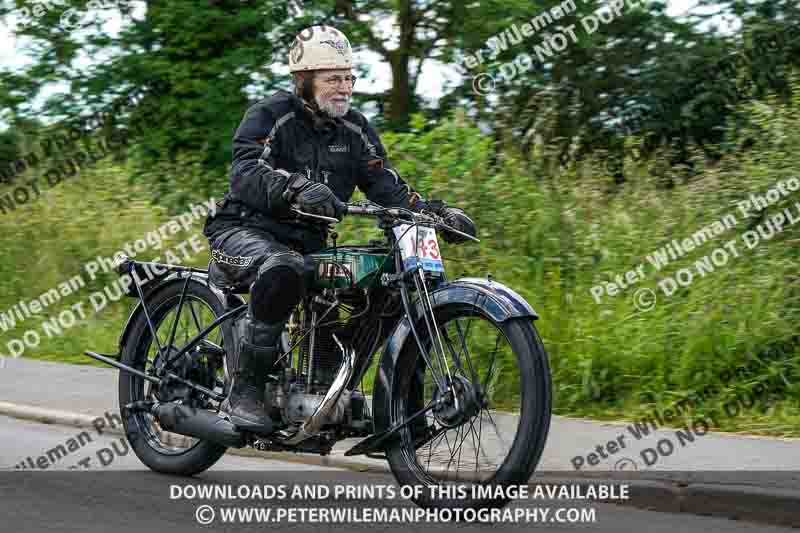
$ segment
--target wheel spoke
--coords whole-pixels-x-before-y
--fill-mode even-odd
[[[507,450],[510,451],[510,448],[503,437],[491,414],[491,412],[487,409],[482,409],[482,411],[486,411],[489,421],[493,427],[498,438],[504,450],[503,451]]]
[[[479,377],[474,368],[472,362],[467,346],[468,336],[470,332],[470,328],[472,323],[471,319],[467,327],[467,332],[465,336],[461,330],[459,319],[455,319],[455,324],[461,338],[463,351],[464,355],[472,377],[473,382],[479,382]]]
[[[444,432],[445,438],[445,442],[447,443],[448,449],[450,453],[450,457],[454,456],[455,452],[454,452],[447,435],[449,432],[449,430]]]
[[[188,321],[188,317],[183,317],[187,319],[186,320],[182,320],[184,336],[184,345],[188,342],[190,338],[190,334]],[[191,310],[191,306],[190,304],[190,308]]]
[[[479,454],[483,455],[486,460],[487,464],[491,464],[491,460],[482,447],[481,440],[479,432],[475,430],[474,423],[474,416],[470,421],[470,430],[471,434],[477,437],[477,445],[475,442],[475,437],[472,437],[473,445],[475,449],[475,457],[476,473],[479,469]],[[480,425],[480,416],[479,419],[479,427]]]
[[[470,430],[465,429],[464,434],[459,445],[459,456],[457,466],[457,472],[460,465],[463,449],[464,440],[465,441],[468,434],[471,435]],[[463,424],[459,427],[466,428],[466,424]],[[473,443],[474,445],[474,441],[473,439]]]
[[[200,324],[199,322],[192,303],[192,299],[188,300],[188,305],[196,326],[198,329],[198,333],[202,331],[203,329]]]
[[[483,451],[483,448],[481,448],[481,429],[483,425],[483,418],[478,412],[478,429],[477,433],[478,439],[478,446],[475,450],[475,468],[477,468],[478,462],[478,449],[480,448],[481,451]],[[473,425],[471,430],[475,431],[475,426]]]
[[[460,318],[455,320],[456,328],[458,331],[461,338],[462,346],[462,352],[459,352],[459,357],[463,353],[468,351],[466,342],[468,341],[471,328],[473,322],[471,317],[469,317],[468,324],[466,329],[466,333],[463,332],[461,327]]]
[[[156,336],[158,340],[158,344],[165,348],[167,346],[166,341],[169,341],[168,337],[163,339],[163,328],[160,328],[161,323],[157,324],[153,324],[155,331]],[[154,345],[152,346],[154,354],[158,354],[158,346]],[[164,320],[174,312],[174,310],[170,310]],[[177,314],[174,320],[177,320]]]
[[[450,471],[450,466],[455,458],[456,453],[460,452],[461,447],[460,442],[453,451],[451,448],[451,455],[447,465],[446,471]],[[454,438],[454,442],[458,441],[458,437],[462,426],[459,426],[456,430],[456,434]],[[460,454],[459,457],[460,459]]]
[[[471,418],[470,421],[470,436],[472,443],[473,447],[475,450],[475,470],[477,473],[479,464],[478,455],[478,449],[480,446],[480,440],[476,445],[475,439],[475,435],[474,424]]]
[[[438,447],[439,444],[446,438],[447,429],[441,428],[444,429],[441,433],[441,435],[437,437],[438,441],[435,445],[432,440],[429,447],[428,459],[427,464],[427,471],[430,471],[430,462],[433,455],[433,451],[434,447]]]
[[[492,353],[492,357],[486,377],[486,383],[480,385],[485,394],[489,397],[488,394],[489,389],[488,387],[491,376],[494,370],[494,362],[495,364],[498,349],[501,338],[501,332],[498,332],[494,350]]]
[[[479,419],[478,439],[479,444],[481,442],[482,428],[483,416],[479,413],[478,417]]]
[[[456,366],[459,371],[466,377],[467,373],[462,364],[460,356],[456,352],[451,339],[448,333],[447,334],[447,329],[443,327],[442,332],[446,342],[448,348],[452,356]],[[471,378],[473,382],[478,382],[478,377],[475,372],[473,368],[470,360],[468,358],[468,364],[470,371]]]

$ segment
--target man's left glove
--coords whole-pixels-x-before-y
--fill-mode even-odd
[[[444,202],[434,200],[427,203],[427,209],[441,217],[446,224],[454,229],[475,237],[477,236],[477,231],[475,223],[461,209],[447,206]],[[469,241],[467,238],[452,232],[443,229],[442,234],[443,239],[449,243],[459,243]]]

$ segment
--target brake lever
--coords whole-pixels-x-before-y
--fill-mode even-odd
[[[342,220],[332,217],[327,217],[325,216],[312,214],[304,212],[297,208],[292,207],[290,210],[294,214],[330,223],[338,223]]]
[[[479,243],[480,239],[468,234],[462,232],[446,224],[440,216],[429,212],[425,212],[423,213],[415,214],[415,218],[421,218],[421,216],[428,218],[430,222],[438,229],[443,229]],[[418,224],[421,221],[417,220]]]
[[[442,227],[448,231],[467,238],[474,241],[479,243],[480,239],[468,234],[459,231],[444,223],[437,223],[437,227]]]

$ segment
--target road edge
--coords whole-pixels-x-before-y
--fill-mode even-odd
[[[630,486],[630,498],[626,500],[597,501],[655,511],[720,517],[766,524],[800,528],[800,495],[800,491],[769,489],[745,485],[719,485],[704,483],[688,484],[658,480],[639,480],[623,479],[617,476],[605,476],[597,472],[567,472],[534,475],[529,485],[562,483],[586,487],[599,484],[619,484],[623,482]],[[338,468],[345,468],[360,472],[391,473],[388,464],[373,462],[368,463],[355,458],[333,455],[323,456],[285,452],[261,452],[248,448],[229,448],[227,452],[232,455]],[[82,428],[93,427],[98,416],[0,401],[0,415],[41,423]],[[125,435],[122,426],[103,428],[108,434]]]

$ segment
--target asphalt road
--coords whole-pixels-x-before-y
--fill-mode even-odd
[[[115,435],[104,436],[89,429],[92,440],[60,457],[53,457],[46,469],[18,470],[14,468],[30,456],[34,462],[56,446],[77,438],[82,429],[52,426],[0,417],[0,490],[0,513],[3,530],[17,533],[50,531],[91,533],[157,531],[235,531],[265,529],[272,531],[333,531],[399,530],[452,531],[453,526],[477,532],[493,529],[529,531],[533,528],[543,531],[587,530],[604,532],[639,531],[651,533],[683,531],[708,533],[791,531],[787,529],[694,515],[652,512],[610,504],[564,500],[549,502],[529,499],[515,501],[506,508],[512,513],[524,513],[508,522],[491,524],[415,523],[311,523],[297,510],[292,522],[287,508],[351,509],[357,519],[372,508],[414,512],[416,505],[400,497],[390,499],[365,496],[345,500],[333,498],[335,487],[350,483],[363,487],[397,487],[391,476],[258,459],[226,456],[208,471],[193,478],[165,476],[146,470],[132,452],[124,453],[126,448]],[[185,498],[191,492],[185,487],[218,484],[241,496],[242,487],[252,490],[283,486],[289,495],[288,499],[211,499]],[[223,523],[221,508],[263,508],[276,523],[243,522],[234,515],[233,522]],[[560,507],[594,511],[594,522],[552,523]],[[328,498],[290,498],[295,484],[332,493]],[[208,526],[197,522],[198,508],[205,505],[213,509],[215,521]],[[69,470],[82,461],[90,467]],[[200,519],[206,519],[211,511],[205,507]]]
[[[710,431],[687,443],[676,438],[676,431],[684,422],[660,426],[655,432],[651,427],[638,440],[629,429],[630,422],[602,422],[554,416],[541,460],[536,471],[554,471],[575,472],[575,464],[580,463],[581,472],[610,472],[621,469],[623,464],[633,465],[648,478],[698,480],[697,472],[707,472],[701,477],[714,482],[718,477],[711,472],[735,473],[736,482],[792,490],[800,488],[800,476],[778,475],[772,479],[759,473],[748,477],[747,472],[800,473],[800,439],[758,438]],[[0,401],[98,416],[106,412],[119,413],[117,401],[118,370],[92,366],[62,364],[24,358],[6,360],[6,366],[0,374]],[[674,446],[674,452],[658,456],[646,465],[642,455],[648,450],[655,450],[661,439],[668,439]],[[333,452],[347,450],[354,441],[338,443]],[[616,446],[616,451],[610,451],[609,444]],[[592,458],[600,460],[593,465]]]

